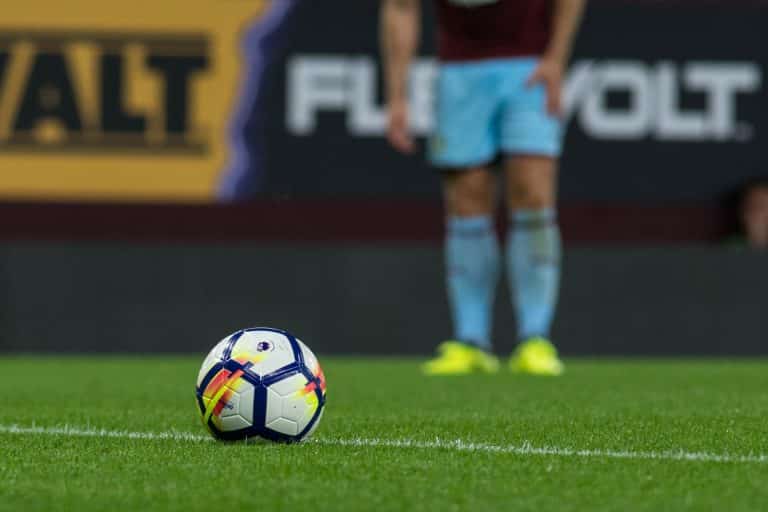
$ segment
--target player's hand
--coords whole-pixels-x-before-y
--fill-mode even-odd
[[[526,82],[526,87],[532,87],[538,84],[545,86],[546,96],[546,107],[549,114],[556,117],[562,117],[562,102],[561,98],[562,90],[562,83],[564,71],[564,64],[557,59],[545,56],[539,62],[536,68]]]
[[[415,150],[415,142],[409,131],[408,124],[408,106],[406,101],[393,101],[389,104],[388,113],[388,124],[387,137],[390,144],[398,151],[405,154],[412,154]]]

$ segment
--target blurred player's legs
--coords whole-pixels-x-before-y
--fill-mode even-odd
[[[437,358],[427,363],[424,368],[428,374],[449,374],[496,370],[495,358],[491,355],[491,320],[493,302],[499,276],[500,251],[493,219],[495,207],[495,177],[486,166],[494,157],[498,149],[498,138],[489,133],[498,104],[498,99],[492,91],[496,88],[495,79],[484,64],[442,64],[438,81],[437,102],[437,129],[431,141],[431,160],[444,170],[443,181],[446,215],[445,259],[447,292],[452,315],[455,341],[448,342],[449,347],[463,344],[466,350],[440,350]]]
[[[491,349],[491,310],[499,274],[500,256],[499,244],[492,216],[495,186],[494,178],[486,168],[477,167],[448,175],[443,179],[447,219],[446,223],[445,256],[447,287],[455,328],[455,338],[488,351]]]
[[[548,339],[558,297],[561,253],[560,235],[556,217],[556,160],[550,157],[534,156],[510,157],[506,164],[507,192],[507,204],[509,215],[506,256],[507,272],[516,313],[519,345],[511,360],[511,367],[514,371],[548,375],[562,374],[563,367],[554,348]]]
[[[495,291],[499,275],[500,251],[492,215],[495,197],[495,179],[486,167],[477,166],[460,171],[446,173],[443,179],[446,215],[445,259],[447,291],[453,319],[455,340],[444,343],[439,348],[439,356],[425,365],[424,369],[427,374],[462,374],[474,371],[495,372],[499,366],[496,358],[490,354],[491,346],[491,315]]]
[[[511,227],[507,241],[507,263],[517,315],[519,346],[511,362],[513,370],[539,374],[558,374],[563,370],[553,346],[547,341],[557,299],[560,258],[560,237],[555,221],[556,159],[560,151],[560,122],[546,113],[543,87],[527,87],[525,82],[536,66],[536,58],[518,58],[442,65],[438,82],[437,128],[431,143],[432,162],[445,169],[444,184],[447,219],[445,252],[448,294],[452,312],[455,338],[467,346],[490,352],[491,311],[498,278],[499,250],[493,220],[495,178],[485,166],[499,153],[511,155],[506,163],[508,184],[506,192]],[[467,356],[460,365],[460,351],[443,352],[426,365],[427,373],[465,373],[473,361]]]
[[[502,108],[500,133],[502,150],[510,156],[505,163],[507,208],[509,217],[506,255],[508,275],[518,328],[518,346],[510,361],[511,370],[544,375],[556,375],[562,373],[563,367],[552,344],[548,341],[558,297],[561,253],[560,235],[556,217],[557,160],[561,151],[561,121],[546,111],[546,90],[540,85],[532,87],[525,82],[537,66],[536,58],[515,59],[508,70],[509,86],[514,93],[506,97]]]

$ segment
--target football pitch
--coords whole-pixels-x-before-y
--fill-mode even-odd
[[[235,510],[422,511],[569,510],[768,510],[768,361],[683,361],[639,360],[567,361],[567,375],[555,379],[518,377],[507,374],[453,378],[422,378],[416,360],[324,358],[319,354],[328,380],[328,400],[324,418],[313,440],[297,445],[223,444],[209,439],[198,417],[194,399],[195,378],[202,357],[111,357],[73,358],[18,356],[0,358],[0,511],[57,510],[129,510],[146,511]]]

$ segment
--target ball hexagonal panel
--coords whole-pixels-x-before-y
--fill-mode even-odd
[[[253,411],[255,390],[252,384],[241,378],[237,378],[233,381],[226,381],[219,389],[213,390],[209,398],[204,399],[207,408],[212,408],[211,418],[215,426],[223,432],[236,431],[253,426]]]
[[[317,410],[319,403],[317,396],[304,374],[295,374],[271,385],[267,391],[267,415],[266,426],[286,434],[285,429],[296,429],[296,433],[290,435],[296,435],[304,430],[311,420]],[[281,419],[290,423],[277,421]]]
[[[251,362],[250,372],[260,376],[265,376],[295,361],[293,350],[289,339],[281,333],[263,330],[246,331],[234,344],[230,358],[244,363]]]
[[[317,395],[313,392],[306,392],[303,390],[283,398],[283,417],[297,423],[300,432],[304,430],[311,420],[315,413],[319,405]]]
[[[269,386],[269,389],[281,397],[287,397],[298,391],[303,390],[308,382],[305,376],[300,373],[298,373],[285,378]]]
[[[275,390],[267,388],[266,397],[267,399],[265,409],[266,409],[265,416],[265,425],[268,425],[272,422],[281,417],[282,409],[282,398]]]
[[[249,426],[253,424],[253,419],[254,415],[253,410],[254,404],[255,388],[250,383],[243,381],[247,385],[239,390],[239,399],[238,414],[247,421]]]
[[[297,339],[301,350],[305,364],[310,371],[318,380],[318,385],[323,395],[326,393],[326,385],[325,376],[316,356],[304,343]]]
[[[297,340],[304,358],[305,364],[308,368],[314,375],[318,374],[320,367],[318,360],[314,353],[301,340]]]

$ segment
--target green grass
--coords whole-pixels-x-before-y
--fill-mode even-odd
[[[390,511],[511,510],[561,511],[572,510],[766,510],[768,506],[768,462],[730,462],[657,460],[461,451],[449,448],[345,446],[316,443],[296,445],[228,445],[211,442],[131,439],[0,433],[0,511],[54,510],[118,510],[157,511],[223,510]],[[494,444],[643,452],[685,451],[732,455],[768,454],[768,362],[603,361],[570,362],[566,376],[558,379],[523,378],[506,375],[443,379],[420,377],[415,361],[325,359],[329,389],[326,414],[316,436],[319,440],[365,438],[415,440],[453,439]],[[199,360],[186,358],[58,358],[0,357],[0,425],[71,426],[147,432],[179,431],[203,435],[192,395]]]

